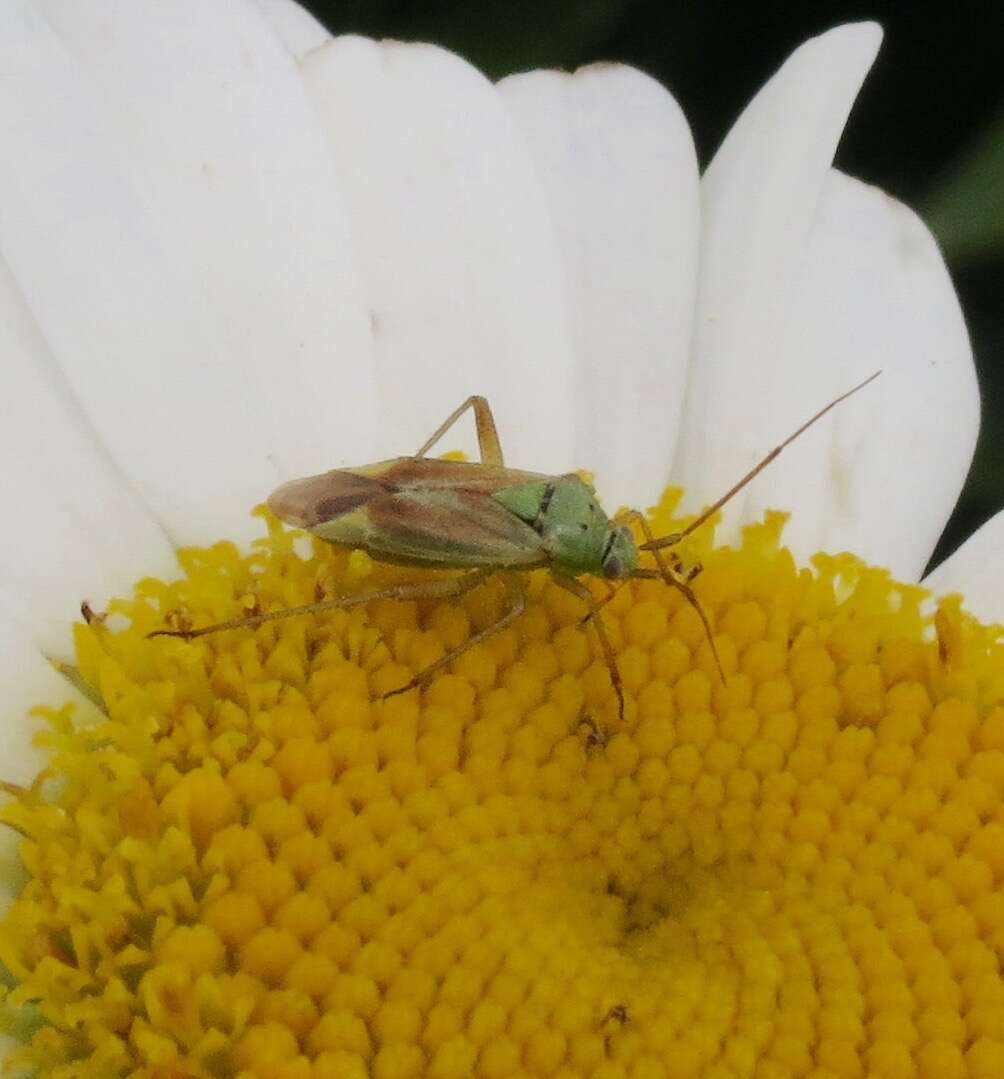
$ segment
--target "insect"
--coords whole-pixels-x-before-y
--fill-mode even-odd
[[[381,599],[407,599],[460,597],[497,574],[504,584],[508,605],[501,617],[434,662],[386,697],[418,688],[463,652],[513,623],[525,610],[524,572],[548,568],[554,582],[580,600],[599,640],[623,719],[624,694],[614,652],[599,611],[605,601],[597,601],[580,577],[593,575],[609,582],[657,578],[679,591],[699,615],[721,676],[725,680],[709,621],[677,559],[661,553],[701,526],[800,435],[842,401],[877,377],[877,373],[832,401],[775,448],[727,492],[679,532],[655,538],[646,519],[635,510],[613,520],[599,507],[593,488],[576,474],[550,475],[506,468],[491,408],[483,396],[469,396],[413,455],[290,481],[273,492],[267,503],[280,519],[341,547],[364,549],[374,560],[408,566],[465,571],[456,576],[407,584],[239,618],[199,628],[161,629],[148,635],[192,639],[213,633],[336,608],[348,608]],[[479,463],[433,459],[426,455],[469,409],[474,413],[480,456]],[[638,545],[626,520],[636,521],[646,540]],[[655,566],[640,566],[641,551],[652,553]]]

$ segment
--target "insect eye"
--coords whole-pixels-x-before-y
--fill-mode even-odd
[[[601,563],[603,575],[610,579],[620,579],[630,576],[637,562],[637,557],[632,536],[630,530],[625,527],[610,530]]]

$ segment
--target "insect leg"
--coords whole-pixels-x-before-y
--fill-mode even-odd
[[[658,575],[665,583],[678,590],[699,615],[723,685],[726,683],[726,678],[707,615],[686,579],[665,561],[660,545],[652,546],[656,542],[647,518],[637,510],[627,510],[626,515],[637,521],[646,539],[646,543],[642,546],[642,550],[651,550],[658,567]],[[647,576],[643,572],[635,571],[635,576]]]
[[[481,463],[495,467],[504,467],[504,461],[499,439],[493,416],[487,399],[482,396],[472,395],[463,402],[440,426],[415,454],[416,459],[424,457],[469,408],[474,410]]]
[[[605,606],[615,598],[620,588],[609,581],[601,579],[607,590],[607,595],[602,599],[598,601],[594,600],[592,607],[580,620],[580,625],[584,625],[591,621]]]
[[[609,670],[612,684],[618,699],[619,717],[623,723],[625,706],[623,689],[614,651],[599,611],[599,607],[588,588],[580,580],[552,572],[552,578],[557,585],[578,598],[589,607],[588,619],[594,627]]]
[[[447,665],[463,653],[507,627],[525,611],[526,597],[521,579],[516,574],[501,574],[511,604],[509,609],[495,622],[469,637],[464,643],[450,650],[437,660],[420,671],[405,685],[383,694],[384,699],[406,692],[426,684],[433,674]],[[468,581],[477,574],[486,574],[480,570],[465,577],[455,579],[460,587],[454,595],[460,595],[468,591],[477,584],[479,580]]]
[[[338,609],[346,609],[383,599],[403,600],[425,598],[444,598],[462,595],[484,580],[493,570],[476,569],[457,578],[448,578],[412,584],[403,584],[271,612],[238,618],[195,629],[169,630],[159,630],[148,633],[148,637],[175,637],[189,640],[225,630],[253,627],[264,623],[301,615],[311,614]]]

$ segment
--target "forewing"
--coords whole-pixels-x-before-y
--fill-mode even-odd
[[[441,568],[526,566],[541,565],[548,559],[538,533],[491,496],[499,490],[548,477],[475,463],[430,459],[402,458],[292,481],[279,488],[269,499],[269,505],[280,518],[329,542],[349,547],[361,547],[380,561]]]
[[[363,477],[376,479],[387,488],[400,492],[458,490],[489,495],[504,488],[550,478],[541,474],[485,465],[480,463],[429,458],[401,458],[366,466],[355,471]]]
[[[416,490],[412,489],[373,499],[366,507],[367,531],[365,547],[373,557],[385,561],[434,567],[508,567],[541,565],[547,560],[540,535],[487,494],[461,489]]]

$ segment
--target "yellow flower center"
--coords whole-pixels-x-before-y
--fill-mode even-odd
[[[276,523],[250,558],[226,544],[181,553],[186,578],[171,585],[147,579],[110,619],[76,627],[77,667],[104,711],[92,725],[74,724],[68,708],[46,710],[49,766],[30,789],[12,787],[1,818],[20,832],[27,881],[0,924],[0,958],[7,969],[6,1027],[25,1043],[15,1058],[43,1077],[266,1077],[280,1079],[572,1077],[998,1079],[1004,1074],[1004,645],[949,602],[927,618],[923,593],[847,556],[820,556],[800,571],[779,543],[783,517],[773,514],[735,549],[713,548],[706,528],[682,553],[705,567],[693,585],[711,619],[728,684],[723,685],[697,613],[661,581],[630,582],[602,610],[628,701],[622,722],[602,654],[576,600],[534,573],[527,612],[516,624],[468,651],[424,690],[379,699],[501,613],[505,594],[490,583],[457,602],[381,602],[183,641],[145,638],[166,619],[197,625],[417,578],[315,542],[312,551]],[[660,534],[679,526],[668,496],[652,520]]]

